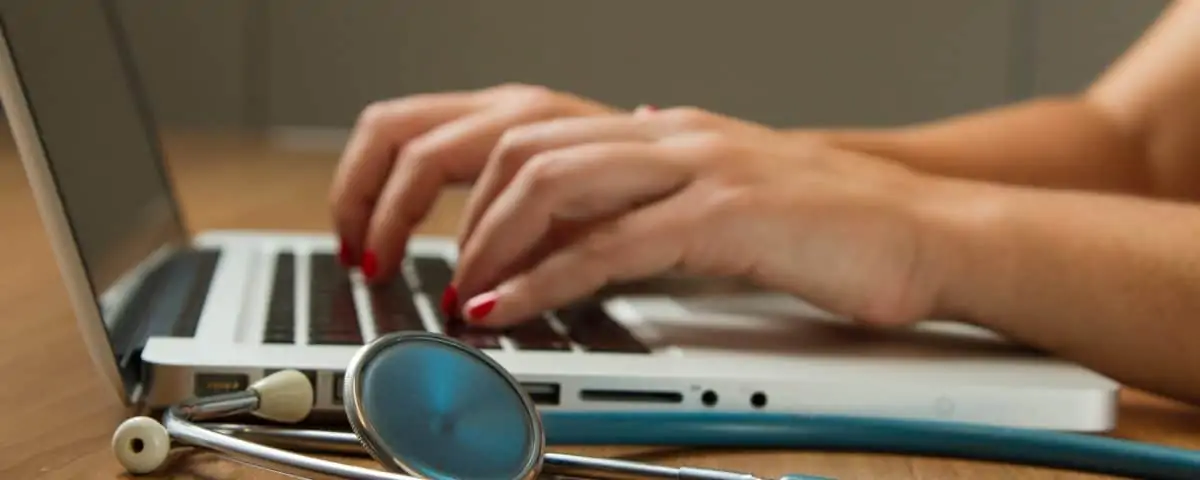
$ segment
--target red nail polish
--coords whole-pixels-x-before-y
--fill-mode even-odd
[[[343,266],[353,266],[355,262],[351,251],[348,245],[343,241],[340,246],[339,255],[339,260]]]
[[[361,268],[362,272],[366,277],[369,280],[373,279],[378,272],[377,271],[378,266],[375,254],[372,251],[368,251],[363,254]]]
[[[440,304],[443,314],[444,314],[450,317],[454,317],[458,306],[458,295],[456,287],[453,285],[449,285],[443,293]]]
[[[466,314],[469,321],[477,321],[482,319],[488,315],[494,308],[498,297],[494,291],[479,295],[468,302]]]

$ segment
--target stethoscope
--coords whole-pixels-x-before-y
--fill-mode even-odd
[[[251,465],[304,478],[384,479],[468,479],[531,480],[543,474],[582,475],[619,474],[632,477],[704,480],[755,480],[750,474],[695,468],[679,468],[545,452],[548,430],[559,444],[648,444],[679,446],[775,447],[905,454],[999,462],[1139,478],[1200,478],[1200,452],[1090,435],[934,421],[776,413],[597,412],[561,414],[538,411],[519,383],[489,355],[451,338],[435,333],[403,332],[381,336],[356,352],[345,375],[343,398],[352,433],[204,422],[247,413],[275,422],[296,423],[309,416],[314,392],[306,376],[290,369],[260,379],[244,391],[193,399],[167,409],[161,423],[144,416],[123,421],[111,440],[114,453],[126,470],[134,474],[152,473],[166,462],[173,445],[214,450]],[[386,472],[298,454],[288,448],[316,451],[368,453]],[[825,477],[793,474],[781,480],[811,480]]]

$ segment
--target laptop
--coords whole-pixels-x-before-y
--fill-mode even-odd
[[[304,371],[315,388],[314,413],[341,414],[341,385],[345,368],[359,347],[388,332],[415,330],[439,332],[478,347],[510,371],[543,411],[803,412],[959,421],[1016,427],[1100,432],[1114,427],[1118,384],[1094,371],[1010,343],[995,334],[968,325],[932,320],[907,330],[873,331],[826,313],[793,296],[753,288],[735,280],[664,276],[607,288],[601,293],[503,332],[471,328],[439,314],[438,300],[453,271],[457,252],[453,238],[420,235],[409,244],[401,275],[384,287],[367,287],[356,270],[342,268],[336,260],[336,241],[332,232],[213,231],[189,234],[166,169],[155,124],[117,16],[110,2],[7,2],[0,20],[0,83],[4,107],[77,318],[77,325],[98,370],[126,402],[156,410],[189,397],[237,390],[280,368]]]

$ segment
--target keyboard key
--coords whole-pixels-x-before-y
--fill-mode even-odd
[[[448,262],[440,257],[411,257],[412,266],[419,283],[418,288],[430,302],[439,325],[445,327],[454,322],[464,321],[456,315],[452,318],[448,318],[445,312],[441,311],[441,299],[444,292],[448,287],[453,277],[453,272]]]
[[[294,294],[295,270],[294,266],[295,255],[291,253],[284,253],[277,256],[265,329],[264,330],[263,343],[275,344],[284,343],[289,344],[295,342],[295,298]]]
[[[453,278],[453,271],[449,263],[441,257],[412,257],[411,261],[419,281],[418,289],[440,302],[441,296]]]
[[[370,293],[377,332],[380,335],[398,331],[426,331],[418,310],[413,300],[413,292],[402,276],[397,276],[386,284],[371,287]]]
[[[445,334],[462,342],[480,349],[497,349],[501,348],[499,340],[501,335],[499,331],[487,328],[471,326],[460,320],[454,320],[445,325]]]
[[[310,311],[309,339],[312,345],[361,345],[363,341],[353,298],[352,287],[347,271],[339,265],[331,254],[313,254],[311,258]]]
[[[571,339],[588,351],[623,353],[650,353],[649,349],[635,338],[629,331],[607,315],[604,311],[601,303],[597,301],[579,303],[560,310],[555,314],[566,328]]]
[[[569,340],[554,330],[543,315],[520,324],[503,333],[515,344],[518,349],[527,350],[566,351],[571,349]]]

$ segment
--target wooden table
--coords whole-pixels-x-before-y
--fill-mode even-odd
[[[0,144],[0,216],[3,220],[0,254],[0,367],[5,382],[0,397],[0,478],[126,478],[109,450],[109,440],[114,428],[127,414],[93,370],[75,327],[71,310],[22,169],[5,126]],[[183,207],[192,230],[224,228],[299,229],[326,230],[331,227],[325,195],[337,155],[280,151],[261,137],[204,135],[174,135],[166,146]],[[641,459],[647,461],[755,472],[761,476],[774,476],[790,472],[819,474],[850,479],[1047,478],[1101,478],[1055,471],[973,462],[881,455],[810,453],[771,451],[660,450],[592,447],[564,449],[570,452]],[[1135,392],[1125,392],[1116,436],[1200,449],[1200,410]],[[181,460],[164,477],[205,479],[266,478],[277,477],[205,454]],[[446,193],[420,233],[452,233],[464,196],[460,190]],[[370,466],[363,458],[348,460]]]

